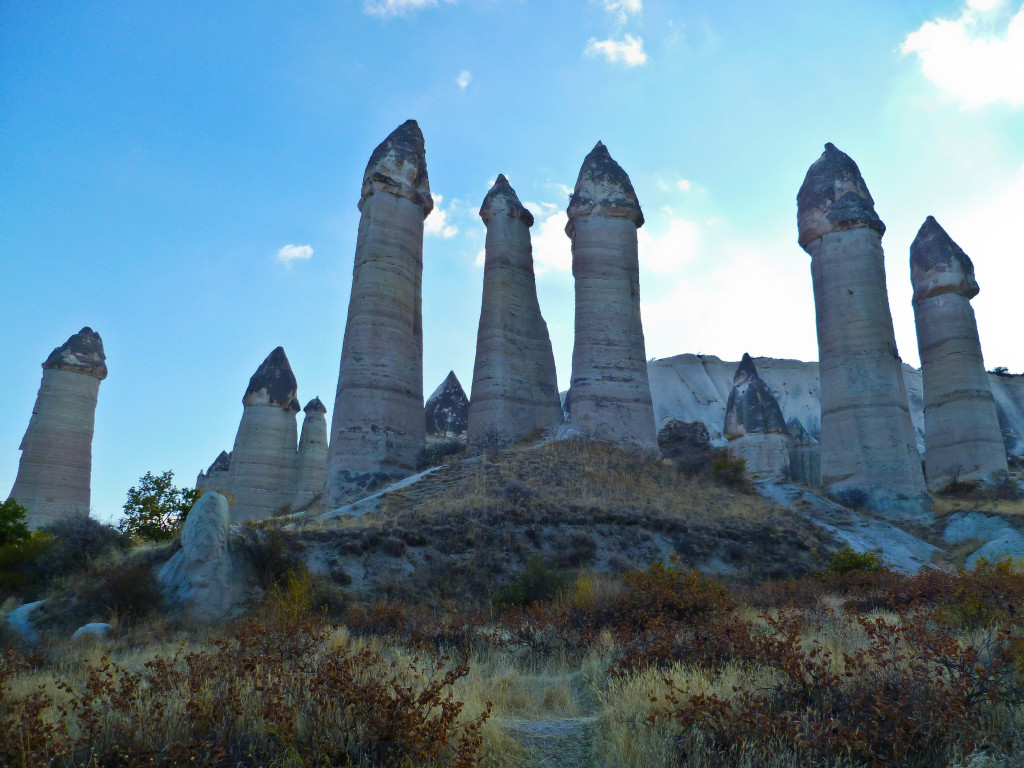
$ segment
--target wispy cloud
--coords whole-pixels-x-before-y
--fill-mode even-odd
[[[608,12],[614,14],[617,22],[621,24],[625,24],[630,14],[635,15],[640,13],[642,9],[642,0],[603,0],[603,5]]]
[[[436,194],[432,194],[434,207],[432,211],[425,220],[424,227],[424,234],[427,236],[439,237],[445,239],[449,239],[455,237],[459,232],[458,228],[449,222],[449,216],[450,210],[443,209],[443,196]]]
[[[412,12],[423,8],[437,6],[440,0],[363,0],[364,13],[386,19],[406,15]],[[446,3],[454,3],[456,0],[442,0]]]
[[[602,56],[610,63],[621,63],[629,67],[633,67],[645,64],[648,60],[643,48],[643,38],[626,33],[622,40],[609,39],[600,41],[595,38],[589,40],[584,51],[585,55],[594,57]]]
[[[299,260],[306,260],[310,259],[314,252],[311,246],[307,245],[299,245],[289,244],[278,250],[277,259],[284,264],[289,265],[293,262]]]
[[[550,270],[561,272],[571,272],[572,264],[571,243],[565,233],[565,229],[568,219],[564,206],[550,203],[537,203],[524,201],[524,206],[534,214],[535,222],[532,232],[532,241],[535,271],[538,275]]]
[[[660,234],[652,234],[649,225],[638,230],[638,244],[640,264],[648,270],[663,275],[672,274],[694,259],[698,247],[699,237],[699,224],[688,219],[677,217],[671,209],[666,207],[662,212],[668,220],[668,227]]]
[[[465,91],[472,79],[472,75],[470,71],[466,70],[462,70],[456,79],[456,83],[461,90]]]
[[[678,189],[685,192],[690,191],[692,187],[692,185],[690,181],[684,178],[679,180],[677,184]]]
[[[974,107],[1003,101],[1014,106],[1024,105],[1024,3],[1015,11],[999,0],[970,0],[957,19],[938,18],[925,23],[906,38],[901,49],[904,55],[915,53],[919,58],[924,76],[965,106]]]

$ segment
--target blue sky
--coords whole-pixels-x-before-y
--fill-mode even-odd
[[[533,231],[540,301],[552,335],[561,388],[568,384],[572,345],[573,291],[564,210],[583,158],[599,138],[631,176],[648,221],[640,232],[642,310],[649,357],[691,353],[817,358],[809,259],[796,243],[795,196],[807,167],[830,140],[858,161],[884,221],[889,293],[901,356],[917,365],[907,250],[924,217],[932,213],[974,260],[982,293],[974,300],[987,364],[1024,372],[1020,306],[1024,267],[1024,5],[1018,0],[766,4],[640,0],[328,0],[320,2],[11,2],[0,5],[0,352],[5,368],[0,436],[0,496],[12,486],[45,355],[86,324],[104,337],[110,374],[100,390],[94,446],[93,508],[100,519],[116,518],[128,487],[147,471],[171,470],[185,484],[233,442],[248,378],[273,347],[284,345],[299,382],[299,397],[333,403],[351,279],[361,177],[371,150],[399,123],[414,117],[424,132],[436,211],[428,218],[424,252],[425,389],[428,394],[452,368],[469,389],[481,290],[484,229],[476,211],[495,175],[504,172],[538,220]]]

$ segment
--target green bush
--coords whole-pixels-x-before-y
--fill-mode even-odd
[[[122,532],[137,540],[158,542],[170,540],[176,536],[184,523],[189,511],[202,494],[201,490],[176,488],[173,484],[173,472],[169,470],[157,476],[148,471],[140,480],[138,486],[129,489],[126,502],[123,506],[125,517],[118,527]]]
[[[734,488],[743,488],[747,485],[746,470],[746,461],[742,459],[734,459],[727,456],[719,456],[712,461],[712,471],[714,478],[726,486]]]
[[[542,555],[537,555],[527,560],[524,572],[511,583],[502,588],[494,595],[492,602],[498,607],[515,606],[523,606],[550,600],[566,589],[571,581],[564,571],[548,567]]]
[[[0,546],[8,544],[15,544],[26,541],[31,537],[26,521],[27,509],[12,498],[0,503]]]
[[[17,593],[24,597],[26,591],[38,587],[45,579],[45,571],[40,567],[39,561],[55,543],[53,537],[45,531],[36,531],[31,534],[27,540],[0,545],[0,593],[9,594]]]
[[[92,518],[83,516],[64,519],[53,523],[44,529],[53,539],[52,545],[39,558],[38,565],[48,578],[64,576],[83,570],[99,559],[110,554],[127,550],[131,545],[130,538],[111,525],[102,523]]]
[[[884,565],[880,553],[875,551],[857,552],[848,546],[835,552],[826,567],[827,572],[840,575],[856,572],[873,572],[882,569]]]

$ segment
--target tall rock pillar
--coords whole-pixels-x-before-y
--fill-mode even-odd
[[[326,418],[326,408],[318,397],[310,401],[303,410],[305,415],[300,434],[296,473],[294,509],[301,509],[308,506],[323,494],[328,446]]]
[[[820,158],[810,166],[797,197],[800,246],[810,255],[816,311],[821,391],[821,467],[823,487],[838,498],[853,497],[876,511],[918,513],[929,507],[888,301],[881,237],[886,228],[875,212],[873,200],[855,162],[829,142]]]
[[[422,358],[422,247],[425,218],[432,209],[422,132],[412,119],[399,127],[375,149],[365,171],[359,208],[361,212],[351,291],[327,461],[326,502],[330,508],[389,478],[413,473],[418,455],[425,445]]]
[[[924,400],[926,477],[930,488],[937,489],[954,480],[985,480],[1007,471],[1007,460],[994,399],[985,370],[975,316],[970,302],[979,292],[972,261],[930,215],[921,227],[910,249],[911,278],[914,290],[913,303],[922,369]]]
[[[503,441],[517,439],[540,429],[548,429],[563,421],[552,348],[547,326],[542,316],[537,296],[530,230],[535,218],[521,203],[504,175],[500,175],[483,202],[479,213],[486,226],[484,283],[467,432],[468,444],[471,450],[496,439]]]
[[[595,437],[658,451],[657,435],[648,378],[644,339],[640,313],[637,230],[645,221],[630,179],[600,141],[584,160],[567,212],[569,220],[565,231],[572,241],[573,273],[575,280],[575,333],[570,391],[570,423]]]
[[[226,492],[229,496],[231,518],[233,522],[264,519],[291,509],[294,496],[297,432],[296,416],[299,409],[296,397],[297,383],[283,348],[278,346],[264,361],[251,378],[243,399],[243,414],[230,457],[230,469]]]
[[[27,521],[31,528],[39,528],[64,518],[88,515],[90,510],[92,443],[99,384],[108,374],[101,337],[87,326],[52,352],[43,364],[43,376],[28,428],[20,445],[22,452],[19,468],[10,496],[27,509]]]

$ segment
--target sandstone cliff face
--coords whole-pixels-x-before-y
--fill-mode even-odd
[[[534,217],[520,202],[504,175],[500,175],[483,202],[479,213],[486,226],[484,283],[468,424],[467,440],[471,449],[494,439],[505,441],[519,438],[537,430],[553,427],[563,421],[557,385],[554,359],[547,326],[542,316],[537,296],[530,232]]]
[[[924,385],[925,453],[927,482],[931,489],[940,488],[952,480],[988,479],[1007,470],[1006,454],[995,403],[985,370],[975,317],[970,301],[979,291],[972,262],[933,218],[929,216],[918,232],[910,251],[911,280],[914,287],[913,302]]]
[[[929,506],[915,440],[888,303],[881,238],[885,226],[874,211],[873,201],[854,161],[828,143],[823,154],[809,169],[797,198],[800,245],[811,255],[820,361],[821,391],[821,446],[823,486],[831,493],[862,492],[868,494],[867,506],[880,511],[918,513]]]
[[[365,172],[359,208],[361,212],[351,293],[330,436],[325,493],[327,506],[336,506],[387,477],[410,474],[425,443],[423,408],[422,363],[422,265],[423,221],[432,209],[422,132],[411,119],[398,128],[373,152]]]
[[[575,280],[575,333],[570,391],[570,423],[596,438],[634,444],[657,452],[658,447],[649,385],[639,297],[637,230],[645,221],[629,178],[599,142],[584,161],[568,210],[569,221],[565,231],[572,241],[573,273]]]
[[[790,440],[785,421],[778,403],[770,389],[760,378],[750,356],[745,354],[736,371],[726,407],[725,424],[723,433],[729,441],[729,455],[735,458],[744,460],[747,474],[755,481],[788,479],[790,472],[789,452]]]
[[[467,430],[470,402],[454,371],[450,371],[444,381],[438,386],[427,400],[424,408],[425,428],[426,434],[433,437],[448,438],[456,438],[465,437]]]
[[[90,510],[92,443],[99,384],[108,375],[101,337],[87,326],[52,352],[43,364],[43,377],[30,422],[20,446],[22,453],[18,472],[10,497],[26,507],[28,524],[35,529],[67,517],[88,516]]]

